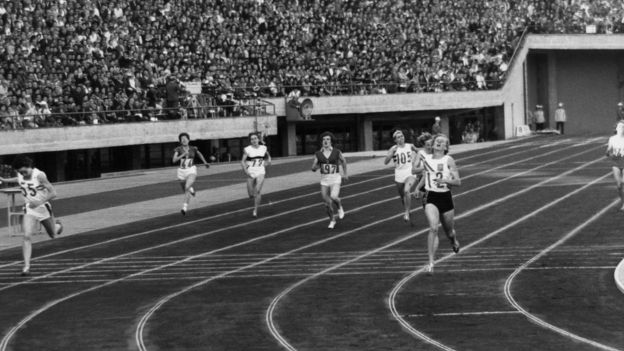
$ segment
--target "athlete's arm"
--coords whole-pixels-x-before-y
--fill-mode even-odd
[[[242,155],[241,164],[242,168],[245,173],[248,174],[247,166],[246,161],[248,157],[248,156],[245,150]]]
[[[272,160],[270,155],[268,151],[267,151],[265,155],[265,166],[270,166],[271,164],[271,160]]]
[[[314,173],[315,172],[320,168],[318,161],[318,158],[315,156],[313,160],[313,164],[311,169]]]
[[[196,148],[196,153],[202,161],[206,168],[209,168],[210,166],[201,152],[197,149]]]
[[[47,202],[55,198],[57,195],[56,191],[47,178],[44,172],[38,174],[37,178],[42,187],[47,190],[43,199],[36,201],[32,201],[27,205],[31,208],[35,208],[42,205]]]
[[[422,158],[420,153],[419,151],[416,155],[416,157],[414,157],[412,165],[412,174],[417,174],[421,173],[424,169],[424,165],[421,159]]]
[[[342,165],[343,171],[343,178],[348,181],[347,165],[346,159],[345,158],[341,151],[340,153],[339,156],[340,161]]]
[[[441,184],[445,184],[453,186],[459,186],[461,185],[461,181],[458,170],[455,163],[454,159],[450,156],[448,160],[448,165],[451,173],[451,177],[449,178],[443,178],[435,180],[437,183]]]
[[[608,146],[606,152],[606,157],[610,157],[612,156],[613,148],[611,142],[611,140],[609,140]]]
[[[188,151],[181,155],[179,155],[177,151],[174,154],[172,162],[175,163],[179,162],[179,161],[187,156],[188,156]]]
[[[393,145],[388,151],[387,155],[384,160],[384,164],[387,165],[393,158],[397,148],[399,147],[397,145]]]

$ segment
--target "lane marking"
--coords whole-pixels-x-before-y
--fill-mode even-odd
[[[137,345],[140,350],[146,350],[143,338],[143,331],[148,319],[163,305],[172,299],[182,294],[218,278],[213,277],[201,282],[195,284],[163,298],[146,313],[140,321],[137,327],[136,338]],[[587,167],[600,160],[596,160],[578,167],[572,170],[563,173],[553,178],[553,180],[571,173],[575,170]],[[491,186],[503,180],[499,180],[465,192],[460,195],[476,191],[485,187]],[[535,169],[543,168],[562,161],[563,159],[550,162],[537,167]],[[509,179],[514,178],[526,173],[533,171],[534,169],[524,171],[503,179]],[[284,345],[290,345],[283,339],[280,341],[281,336],[274,334],[274,336],[278,341],[286,343],[282,345],[288,348],[289,347]],[[259,262],[258,264],[262,264],[275,259],[273,258]],[[534,187],[530,187],[515,194],[519,194],[524,191],[528,191]],[[551,180],[546,180],[539,183],[536,186],[549,182]],[[483,172],[489,172],[495,168]],[[315,242],[314,246],[320,244]],[[583,154],[584,152],[576,154],[577,155]],[[293,252],[288,252],[284,254],[289,254]],[[571,156],[564,158],[565,159],[570,158]],[[361,227],[359,228],[362,229],[367,226]],[[280,255],[276,257],[281,257],[284,255]],[[255,267],[256,264],[250,265]],[[300,249],[296,249],[294,253]],[[400,215],[394,217],[400,217]],[[476,174],[471,175],[475,176]]]
[[[318,206],[319,204],[314,204],[287,211],[271,216],[265,217],[212,231],[206,232],[183,238],[119,255],[106,258],[71,268],[65,269],[58,272],[60,274],[79,269],[129,256],[151,250],[215,234],[227,230],[233,229],[263,221],[306,209]],[[476,191],[520,176],[565,160],[579,156],[593,151],[599,147],[595,147],[580,152],[524,171],[515,173],[512,175],[486,184],[480,187],[475,188],[464,193]],[[530,157],[495,167],[463,177],[464,180],[501,168],[546,156],[552,154],[560,152],[562,150],[553,150],[553,151]],[[396,186],[392,184],[363,192],[345,196],[341,199],[348,199],[372,192],[394,187]],[[54,275],[54,273],[34,277],[23,282],[29,282],[46,278]],[[105,242],[101,242],[73,249],[65,250],[63,253],[72,251],[86,247],[98,246]],[[0,291],[21,285],[19,282],[12,285],[0,287]],[[57,253],[45,256],[41,256],[41,258],[57,255]],[[119,239],[112,239],[106,242],[115,241]],[[155,229],[150,232],[159,231],[161,229]],[[391,196],[387,201],[393,201]],[[137,236],[137,233],[128,237]],[[118,240],[126,239],[126,236]],[[20,263],[17,260],[15,264]]]
[[[265,320],[272,335],[278,342],[281,346],[290,351],[297,351],[281,334],[278,330],[274,322],[274,312],[281,299],[298,287],[316,278],[329,272],[376,253],[397,245],[422,234],[428,233],[428,229],[424,229],[413,234],[404,237],[357,257],[319,272],[291,285],[275,297],[271,303],[265,315]],[[479,206],[463,213],[456,217],[457,220],[464,218],[485,209],[496,205],[509,199],[531,190],[549,182],[553,181],[598,162],[601,160],[595,160],[560,174],[550,179],[542,181],[524,189],[501,198],[484,205]],[[448,350],[452,349],[430,338],[414,329],[405,321],[401,322],[400,316],[394,306],[394,299],[392,296],[399,290],[395,288],[389,299],[389,305],[393,314],[406,329],[411,330],[417,335],[421,336],[422,339],[442,349]],[[575,194],[585,187],[579,188],[569,194]],[[416,271],[418,273],[424,271],[424,267]],[[498,233],[487,235],[483,240]],[[607,175],[600,177],[597,181],[605,178]],[[403,283],[410,279],[405,278]],[[417,274],[411,274],[409,278]],[[468,247],[480,242],[478,241]],[[448,254],[447,258],[452,256]]]
[[[63,250],[32,258],[30,262],[33,262],[47,258],[81,250],[91,248],[141,236],[157,232],[186,226],[227,216],[252,210],[254,207],[246,207],[246,208],[220,213],[215,215],[185,222],[166,226],[152,229],[145,231],[90,244]],[[270,204],[266,203],[259,206],[262,208],[272,206],[285,202],[297,200],[309,196],[318,195],[318,191],[308,193],[291,197],[285,199],[274,201]],[[343,188],[350,187],[391,177],[392,175],[387,174],[385,175],[376,177],[357,182],[351,182],[343,186]],[[22,263],[22,261],[12,261],[11,263],[0,265],[0,268],[17,265]]]
[[[452,348],[437,341],[410,325],[406,320],[402,318],[396,307],[396,297],[406,283],[418,275],[424,272],[425,266],[410,274],[397,283],[391,291],[388,297],[388,306],[394,318],[412,335],[443,350],[453,350]],[[539,214],[545,210],[571,197],[610,176],[612,173],[607,173],[591,182],[561,197],[550,202],[545,205],[486,235],[462,248],[462,252],[483,242]],[[443,262],[452,258],[454,254],[448,254],[435,261],[437,263]]]
[[[416,317],[452,317],[475,316],[484,316],[495,315],[516,314],[520,314],[520,312],[516,310],[511,311],[487,311],[465,312],[438,313],[428,314],[411,314],[405,315],[403,316],[409,318]]]
[[[194,255],[180,261],[117,279],[71,294],[59,299],[49,302],[42,307],[33,312],[23,319],[16,325],[5,335],[0,343],[0,351],[5,351],[10,340],[16,332],[28,322],[37,316],[55,305],[80,295],[127,279],[180,263],[192,260]],[[294,229],[303,225],[300,225],[266,235],[245,241],[206,253],[196,256],[201,257],[209,254],[244,245]],[[599,147],[595,147],[543,165],[535,168],[536,169],[544,167],[571,158],[591,152]],[[209,234],[203,234],[186,238],[144,249],[138,251],[142,252],[158,247],[162,247],[204,236]],[[557,179],[561,177],[599,161],[597,160],[560,174],[552,179]],[[517,195],[521,194],[549,181],[545,180],[531,187],[522,190],[515,193]],[[549,153],[545,153],[527,158],[526,160],[536,159],[560,151],[555,150]],[[394,201],[394,197],[368,205],[360,207],[359,209],[390,201]],[[509,165],[523,162],[525,160],[519,160],[506,165],[499,166],[480,173],[484,173],[494,169],[504,167]],[[20,284],[14,284],[0,288],[1,291],[24,283]],[[504,201],[508,196],[492,202],[492,204]],[[90,263],[74,269],[85,268],[96,263]],[[122,257],[137,253],[135,252],[124,254],[117,257]],[[508,179],[514,178],[523,173],[516,174],[507,178]],[[237,227],[241,225],[246,225],[252,222],[246,222],[232,227]],[[327,219],[320,219],[309,223],[316,223]],[[55,274],[49,274],[38,278],[49,277]],[[389,219],[401,217],[401,215],[397,215],[389,218]],[[464,178],[478,175],[478,172]],[[105,259],[105,261],[115,259],[115,257]],[[285,214],[283,213],[272,217],[276,217]],[[474,209],[475,212],[483,206]],[[497,182],[490,182],[491,186]],[[394,187],[390,185],[382,188]],[[270,217],[266,217],[261,220],[269,219]],[[528,170],[522,173],[530,172],[532,170]],[[356,210],[346,211],[353,212]],[[70,271],[75,269],[64,270]]]
[[[584,343],[603,350],[615,351],[620,349],[615,348],[581,336],[547,322],[526,310],[516,301],[511,292],[511,285],[515,277],[523,271],[527,267],[539,259],[558,246],[562,244],[594,222],[602,216],[620,203],[620,199],[616,199],[597,213],[569,232],[556,242],[549,246],[517,268],[507,279],[504,286],[505,296],[510,304],[531,321],[539,326],[576,341]]]

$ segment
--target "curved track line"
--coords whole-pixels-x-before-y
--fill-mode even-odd
[[[134,274],[104,283],[66,296],[66,297],[53,301],[45,305],[41,308],[33,312],[23,319],[6,334],[0,343],[0,351],[5,351],[13,335],[27,323],[50,308],[60,303],[73,298],[82,294],[102,288],[130,278],[171,266],[197,258],[225,250],[226,248],[222,248],[196,256],[189,257],[183,260],[144,271],[138,272]],[[270,236],[274,236],[287,230],[282,230],[278,232],[244,241],[227,248],[240,246],[266,238]],[[193,238],[209,235],[205,233],[204,234],[196,235],[185,239],[158,245],[160,247],[167,246],[179,242],[189,240]],[[559,162],[563,160],[587,153],[594,150],[596,148],[593,148],[558,160]],[[548,154],[554,153],[561,150],[554,150],[554,151],[527,158],[526,160],[536,159],[544,156]],[[236,225],[230,227],[236,227],[259,221],[257,220]],[[22,282],[18,284],[13,284],[7,287],[0,288],[0,291],[10,287],[23,284]],[[507,164],[507,166],[523,162],[525,161],[523,160],[518,161]],[[485,173],[504,166],[500,166],[479,173]],[[380,201],[380,203],[394,200],[394,196],[392,198]],[[285,213],[282,214],[263,218],[262,221],[276,216],[284,215]],[[115,258],[106,258],[97,262],[104,262]],[[115,257],[118,258],[132,254],[132,252]],[[555,162],[551,162],[536,168],[544,167]],[[157,247],[150,247],[152,248],[143,249],[137,251],[145,251]],[[393,187],[393,185],[389,185],[378,189]],[[527,191],[532,188],[528,188],[523,191],[518,192],[517,194]],[[49,274],[46,277],[52,276],[61,272]],[[89,266],[96,263],[90,263],[82,266]],[[65,271],[71,271],[77,269],[77,268],[64,270]],[[576,168],[580,169],[590,164],[588,164]],[[356,194],[342,198],[354,197]],[[315,223],[326,219],[318,219]],[[562,173],[560,176],[553,178],[553,180],[563,175]],[[537,184],[548,182],[544,181]],[[296,210],[286,212],[293,212],[298,210]],[[356,210],[351,210],[349,212],[353,212]],[[476,174],[471,175],[476,177]]]
[[[624,293],[624,258],[617,266],[614,272],[614,278],[616,285],[621,292]]]
[[[161,231],[168,230],[215,219],[234,214],[246,212],[253,209],[253,207],[246,207],[246,208],[225,212],[207,217],[153,229],[116,238],[64,250],[32,258],[32,262],[55,256],[108,244]],[[270,204],[262,204],[261,207],[266,207],[271,206],[285,202],[297,200],[309,196],[318,196],[318,190],[310,193],[295,196],[280,200],[274,201]],[[342,187],[344,188],[349,187],[390,177],[392,175],[386,174],[386,175],[375,177],[357,182],[350,182]],[[23,263],[20,261],[15,261],[7,264],[0,265],[0,268],[3,268]]]
[[[115,256],[105,258],[95,261],[53,272],[39,276],[34,277],[27,280],[0,287],[0,292],[11,288],[35,281],[51,277],[56,275],[65,273],[118,259],[148,251],[161,248],[180,243],[216,234],[225,231],[242,227],[251,224],[266,221],[275,218],[294,213],[303,210],[319,206],[318,202],[313,204],[285,211],[271,216],[263,217],[254,220],[242,222],[241,223],[201,233],[175,240],[129,252]],[[346,199],[368,194],[374,191],[379,191],[393,186],[383,186],[343,197],[343,199]],[[385,200],[390,202],[390,199]]]
[[[146,350],[143,338],[143,331],[148,319],[163,305],[174,298],[195,288],[214,280],[211,277],[210,279],[193,285],[165,297],[150,309],[147,314],[140,319],[135,336],[138,347],[142,350]],[[458,196],[464,195],[502,182],[531,172],[579,155],[592,151],[594,149],[590,149],[570,156],[535,167],[498,180],[476,188],[469,190],[457,195]],[[556,152],[557,151],[552,151],[552,152],[535,156],[522,160],[513,162],[509,164],[499,166],[464,177],[464,179],[470,178],[504,167],[514,164],[537,158]],[[359,230],[363,229],[369,226],[359,227]]]
[[[618,351],[618,349],[578,335],[565,330],[547,322],[533,314],[525,310],[514,298],[511,292],[511,285],[515,277],[530,265],[584,229],[590,224],[595,221],[620,202],[620,200],[616,199],[603,209],[569,232],[556,242],[549,246],[517,268],[507,279],[504,286],[505,296],[509,303],[517,310],[525,316],[532,322],[539,326],[562,335],[563,336],[589,345],[603,350]]]
[[[114,260],[131,255],[189,240],[214,234],[220,231],[236,228],[243,225],[255,223],[287,214],[297,211],[317,206],[318,204],[311,205],[288,211],[275,215],[261,218],[247,222],[213,231],[199,234],[192,236],[146,248],[107,258],[51,273],[42,276],[34,277],[24,281],[7,285],[0,288],[1,291],[35,281],[59,274],[66,273],[71,271]],[[530,157],[509,163],[472,174],[463,178],[465,179],[490,172],[494,170],[506,167],[545,156],[562,151],[560,150],[553,150],[553,151]],[[343,197],[343,199],[347,199],[374,191],[392,187],[395,185],[387,185],[363,192]],[[560,161],[580,155],[592,151],[594,148],[558,160]],[[478,162],[465,166],[470,167],[485,162],[489,162],[494,159]],[[554,161],[532,169],[534,170],[538,169],[557,162],[558,161]],[[101,243],[86,245],[91,247],[100,245]],[[527,173],[527,171],[515,174],[518,176]],[[385,175],[378,178],[388,177],[390,175]],[[113,239],[106,242],[118,241]],[[57,254],[51,254],[46,256],[48,257]],[[119,240],[122,240],[129,237],[125,237]],[[67,252],[73,249],[63,251]],[[356,184],[364,183],[364,181]],[[203,220],[195,220],[198,222]],[[159,231],[159,229],[151,231]],[[494,182],[489,184],[495,184]],[[137,234],[131,235],[136,236]]]
[[[274,298],[266,312],[266,321],[271,334],[278,342],[283,347],[291,351],[297,350],[281,335],[274,322],[274,312],[280,300],[298,287],[305,283],[329,272],[389,248],[397,245],[415,237],[428,232],[428,229],[424,229],[413,234],[404,237],[352,259],[333,266],[309,276],[299,281],[282,291],[279,295]],[[467,211],[456,217],[457,220],[464,218],[505,201],[547,183],[566,176],[576,171],[603,160],[598,159],[575,168],[548,179],[542,181],[519,191]],[[518,220],[500,229],[465,247],[468,248],[490,238],[515,224]],[[389,303],[394,316],[400,321],[403,318],[397,313],[395,316],[396,309],[392,307],[394,304],[393,300],[389,299]],[[409,276],[411,278],[424,270],[424,267]],[[578,189],[560,199],[560,201],[583,188]],[[448,255],[437,261],[442,261],[452,257],[452,255]],[[608,174],[589,184],[591,184],[610,175]],[[429,340],[433,341],[434,346],[437,342],[427,337],[425,341]],[[552,202],[551,206],[555,204],[557,202]],[[409,325],[405,320],[405,325]],[[417,332],[415,329],[410,327],[413,330]],[[521,218],[528,217],[528,215]]]
[[[426,335],[409,324],[398,311],[396,307],[396,297],[406,283],[421,273],[423,273],[425,268],[423,267],[410,274],[397,283],[391,291],[387,299],[388,306],[393,316],[409,333],[418,338],[443,350],[454,350],[451,348],[442,344]],[[578,193],[612,175],[608,173],[581,187],[551,202],[516,220],[502,227],[467,245],[462,247],[462,253],[465,253],[466,250],[487,240],[511,228],[520,223],[537,215],[541,212]],[[436,263],[441,263],[455,256],[453,253],[436,260]]]
[[[85,249],[91,248],[116,242],[165,230],[177,228],[189,225],[219,218],[229,215],[246,212],[254,208],[252,206],[241,209],[222,213],[208,217],[167,226],[120,237],[82,246],[59,251],[45,255],[39,256],[32,259],[33,262],[39,260]],[[357,182],[350,182],[342,186],[342,189],[348,188],[357,185],[381,179],[392,176],[388,174],[376,177]],[[310,196],[317,196],[319,192],[315,191],[314,192],[296,196],[272,202],[271,206],[273,205],[295,200]],[[471,167],[522,153],[526,151],[520,151],[509,154],[473,163],[464,167]],[[501,152],[506,150],[507,148],[495,150],[458,159],[462,161],[488,154]],[[0,265],[0,269],[21,264],[23,261],[16,261],[6,264]],[[557,152],[562,150],[556,150],[543,154],[542,156]],[[270,206],[267,204],[261,205],[262,207]]]
[[[73,293],[64,297],[50,302],[30,314],[9,330],[0,343],[0,351],[5,351],[13,335],[27,323],[40,314],[60,303],[89,292],[135,277],[148,273],[170,267],[199,258],[249,244],[306,226],[317,223],[327,221],[326,217],[305,223],[300,224],[241,242],[217,249],[197,255],[187,257],[183,259],[156,267],[128,275],[124,277],[108,281],[104,283]],[[395,201],[395,195],[391,198],[378,201],[347,211],[347,213],[357,212],[362,209],[374,206],[391,201]],[[396,215],[397,218],[403,215]]]

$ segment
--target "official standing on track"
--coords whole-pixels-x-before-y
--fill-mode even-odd
[[[616,135],[611,136],[609,139],[606,155],[612,162],[612,169],[618,192],[618,194],[621,200],[621,204],[620,211],[624,211],[624,120],[619,120],[616,126]]]
[[[426,192],[424,200],[424,210],[429,225],[428,250],[429,262],[426,267],[426,271],[432,275],[436,252],[439,244],[438,233],[438,229],[441,224],[446,234],[452,245],[452,248],[455,253],[459,253],[460,245],[457,239],[454,224],[454,205],[450,188],[452,186],[461,186],[461,180],[454,160],[451,156],[447,155],[449,147],[449,139],[444,135],[439,135],[434,137],[433,142],[433,154],[427,156],[423,159],[424,167],[425,186]]]
[[[22,248],[23,253],[24,265],[22,272],[22,276],[30,275],[30,264],[32,253],[32,235],[36,234],[40,224],[45,228],[46,232],[50,238],[54,238],[62,233],[63,227],[60,221],[55,220],[49,201],[55,198],[57,194],[54,188],[48,180],[46,174],[38,169],[33,167],[33,160],[28,157],[19,155],[14,159],[12,166],[17,172],[17,177],[11,178],[0,178],[1,182],[13,183],[17,182],[22,192],[25,201],[23,221],[24,234]]]
[[[250,145],[245,147],[241,162],[243,170],[247,176],[247,189],[249,197],[254,199],[254,209],[252,215],[255,219],[257,216],[258,207],[261,202],[261,191],[265,179],[266,169],[271,163],[271,158],[266,146],[264,145],[260,145],[260,134],[255,132],[249,134]]]
[[[558,102],[558,107],[555,111],[554,117],[556,124],[556,128],[562,136],[564,133],[564,125],[566,121],[567,123],[567,115],[562,102]]]
[[[320,168],[321,174],[321,195],[324,201],[330,221],[328,228],[333,229],[336,224],[336,218],[334,208],[335,205],[339,219],[344,218],[345,213],[339,197],[342,178],[348,180],[346,160],[341,151],[333,147],[333,143],[335,139],[334,135],[330,132],[323,132],[320,137],[322,144],[322,148],[315,153],[312,168],[313,173]],[[343,177],[340,173],[340,167],[343,171]]]
[[[191,196],[195,196],[195,192],[193,185],[197,176],[197,169],[193,162],[197,155],[202,161],[206,168],[211,167],[197,147],[189,145],[190,137],[188,133],[181,133],[178,138],[181,145],[174,150],[173,163],[179,163],[179,167],[177,171],[177,178],[185,195],[183,206],[181,210],[182,215],[186,215]]]

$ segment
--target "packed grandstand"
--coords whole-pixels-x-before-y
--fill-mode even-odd
[[[465,0],[363,1],[359,0],[276,1],[262,0],[190,0],[152,1],[122,0],[106,2],[86,0],[17,0],[0,3],[0,129],[103,123],[155,118],[150,111],[166,109],[174,110],[159,117],[184,118],[185,91],[181,82],[200,82],[205,99],[198,104],[227,106],[241,100],[285,96],[295,89],[312,96],[409,92],[436,92],[495,89],[500,87],[515,49],[526,31],[554,33],[624,33],[624,3],[618,0],[506,0],[471,1]],[[45,118],[52,113],[61,113],[64,118]]]

